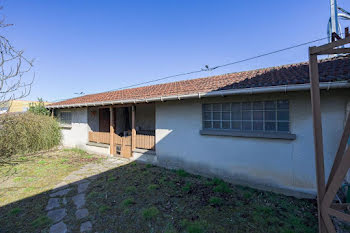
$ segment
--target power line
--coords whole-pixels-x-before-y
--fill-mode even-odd
[[[155,82],[165,80],[171,78],[187,75],[192,74],[210,71],[220,68],[240,63],[251,60],[270,55],[289,50],[300,47],[317,42],[327,39],[329,38],[327,37],[323,37],[325,38],[321,38],[306,42],[288,47],[281,49],[258,55],[244,59],[228,63],[215,66],[211,68],[207,65],[205,69],[196,70],[188,72],[181,73],[151,80],[139,83],[126,86],[115,89],[110,90],[104,92],[110,92],[125,89]]]

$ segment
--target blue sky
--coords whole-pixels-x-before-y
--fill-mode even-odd
[[[38,96],[50,101],[74,97],[76,92],[92,93],[106,91],[165,76],[200,69],[206,65],[213,66],[246,58],[315,39],[326,37],[326,26],[329,16],[329,0],[257,1],[205,1],[174,0],[164,1],[123,1],[57,0],[3,0],[4,9],[2,12],[8,23],[15,24],[3,32],[17,48],[24,49],[27,57],[36,59],[34,68],[36,77],[31,94],[25,98],[35,100]],[[163,81],[166,82],[260,68],[303,61],[307,60],[307,46],[216,70],[195,75],[184,76]],[[338,0],[338,5],[350,11],[350,2],[345,0]],[[350,22],[341,21],[342,27],[348,26]]]

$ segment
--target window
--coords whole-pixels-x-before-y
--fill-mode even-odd
[[[257,132],[284,132],[289,133],[289,100],[278,100],[276,101],[268,101],[246,102],[221,103],[207,104],[203,104],[203,129],[218,129],[248,132],[252,131]]]
[[[61,124],[67,125],[71,125],[72,121],[72,116],[71,112],[60,112],[60,120]]]

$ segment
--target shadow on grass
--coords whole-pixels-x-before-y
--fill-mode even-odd
[[[226,183],[219,179],[209,179],[199,176],[189,174],[181,169],[176,171],[137,162],[133,162],[68,185],[72,189],[65,197],[68,204],[60,206],[67,209],[67,215],[63,220],[71,232],[79,232],[81,223],[91,221],[94,232],[188,232],[192,233],[203,232],[317,232],[316,204],[314,200],[303,200]],[[0,232],[47,232],[53,223],[46,215],[46,208],[51,190],[31,197],[14,202],[0,208]],[[75,215],[76,208],[72,200],[73,196],[77,195],[77,184],[86,181],[90,181],[85,197],[86,201],[85,206],[89,212],[89,216],[77,221]]]

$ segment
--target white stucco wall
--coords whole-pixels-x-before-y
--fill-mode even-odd
[[[307,93],[297,93],[241,96],[211,99],[174,101],[156,104],[156,153],[160,164],[169,167],[181,167],[194,172],[211,176],[218,176],[230,181],[267,189],[271,189],[294,195],[300,194],[299,192],[314,194],[316,190],[313,132],[310,97]],[[290,127],[291,133],[296,134],[296,140],[291,140],[234,137],[200,135],[199,131],[202,129],[202,102],[210,102],[250,100],[278,99],[288,97],[290,105]],[[347,99],[343,91],[322,93],[322,114],[324,143],[325,165],[326,173],[328,175],[343,129]]]
[[[58,118],[59,116],[61,111],[70,111],[72,114],[72,121],[71,128],[62,128],[61,130],[63,138],[62,139],[62,145],[68,147],[78,147],[82,148],[85,147],[85,146],[88,141],[88,133],[89,129],[88,122],[87,108],[74,108],[76,109],[58,110]]]

